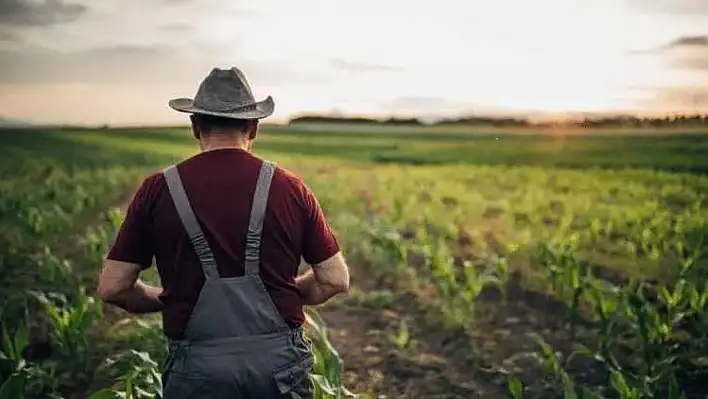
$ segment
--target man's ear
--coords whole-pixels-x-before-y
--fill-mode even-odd
[[[258,131],[258,120],[250,120],[247,127],[248,139],[251,140],[255,139],[256,136]]]
[[[200,139],[200,135],[196,121],[196,119],[193,114],[188,117],[190,118],[191,128],[192,132],[194,137],[198,140]]]

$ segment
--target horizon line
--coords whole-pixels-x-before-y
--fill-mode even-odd
[[[552,123],[569,123],[608,118],[663,119],[669,117],[708,118],[708,110],[701,112],[666,112],[643,113],[619,112],[588,112],[580,111],[576,112],[550,113],[544,115],[532,116],[517,114],[500,115],[478,114],[438,117],[392,115],[378,116],[354,113],[350,114],[340,113],[303,113],[293,114],[288,118],[275,118],[271,120],[262,120],[261,125],[269,125],[284,126],[292,124],[298,118],[322,118],[321,123],[337,123],[337,120],[360,119],[381,123],[391,120],[414,120],[423,126],[432,126],[447,122],[462,122],[466,119],[488,119],[492,122],[510,119],[529,123],[530,125]],[[190,123],[127,123],[113,124],[105,122],[91,123],[43,122],[10,118],[0,116],[0,128],[35,128],[40,127],[63,128],[106,128],[111,129],[148,127],[149,128],[188,128]],[[305,121],[299,123],[319,123],[316,121],[309,122]],[[11,123],[3,126],[3,121]]]

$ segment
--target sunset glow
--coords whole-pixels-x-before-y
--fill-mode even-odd
[[[334,111],[372,115],[411,115],[440,116],[463,113],[604,112],[689,112],[708,110],[708,43],[679,40],[708,34],[708,7],[701,1],[597,0],[589,3],[576,0],[501,0],[490,2],[411,0],[375,0],[343,1],[303,0],[296,2],[269,0],[231,2],[227,0],[91,2],[84,0],[83,7],[69,8],[70,2],[48,3],[42,6],[10,2],[0,19],[0,117],[46,121],[124,124],[181,123],[185,118],[166,107],[169,98],[193,95],[200,81],[213,66],[238,66],[247,74],[259,99],[272,94],[276,101],[276,121],[297,113]],[[45,17],[52,6],[54,18]]]

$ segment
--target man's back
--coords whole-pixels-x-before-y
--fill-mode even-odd
[[[168,101],[173,109],[190,114],[192,135],[198,140],[201,153],[146,179],[132,201],[114,244],[106,258],[99,279],[98,291],[102,299],[132,313],[163,312],[164,332],[170,338],[168,355],[163,368],[164,399],[261,398],[291,397],[294,392],[303,397],[312,397],[309,375],[314,361],[312,350],[302,334],[302,305],[318,305],[349,289],[349,273],[345,260],[315,198],[299,179],[249,154],[259,129],[258,121],[273,114],[274,108],[272,96],[257,102],[242,71],[237,68],[224,69],[214,68],[200,85],[194,98],[178,98]],[[149,267],[155,257],[163,287],[151,286],[138,278],[141,270]],[[313,267],[296,278],[301,257]]]
[[[108,258],[135,263],[148,267],[154,255],[164,290],[162,296],[165,333],[171,339],[181,339],[204,282],[204,275],[199,261],[174,205],[163,174],[149,176],[138,191],[126,217],[125,226],[120,232]],[[294,281],[302,256],[309,264],[317,264],[335,255],[340,249],[315,198],[301,180],[278,167],[271,183],[262,235],[260,276],[279,313],[290,327],[297,327],[303,323],[302,300]],[[198,154],[178,164],[177,168],[190,203],[214,255],[221,277],[243,276],[244,270],[245,241],[257,179],[263,161],[247,152],[236,149],[219,149]]]

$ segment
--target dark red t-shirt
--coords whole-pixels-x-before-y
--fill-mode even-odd
[[[199,261],[178,215],[161,171],[147,178],[135,195],[109,254],[108,259],[138,264],[146,268],[150,267],[154,256],[164,291],[161,298],[165,306],[163,313],[164,332],[170,338],[180,340],[204,281],[204,276]],[[304,322],[301,296],[294,283],[301,257],[309,264],[319,263],[338,253],[339,246],[317,200],[301,179],[278,167],[271,185],[262,235],[260,275],[277,308],[288,325],[295,328]],[[234,149],[219,149],[198,154],[178,164],[177,167],[191,205],[213,252],[222,277],[243,276],[245,241],[255,187],[262,160],[245,151]]]

